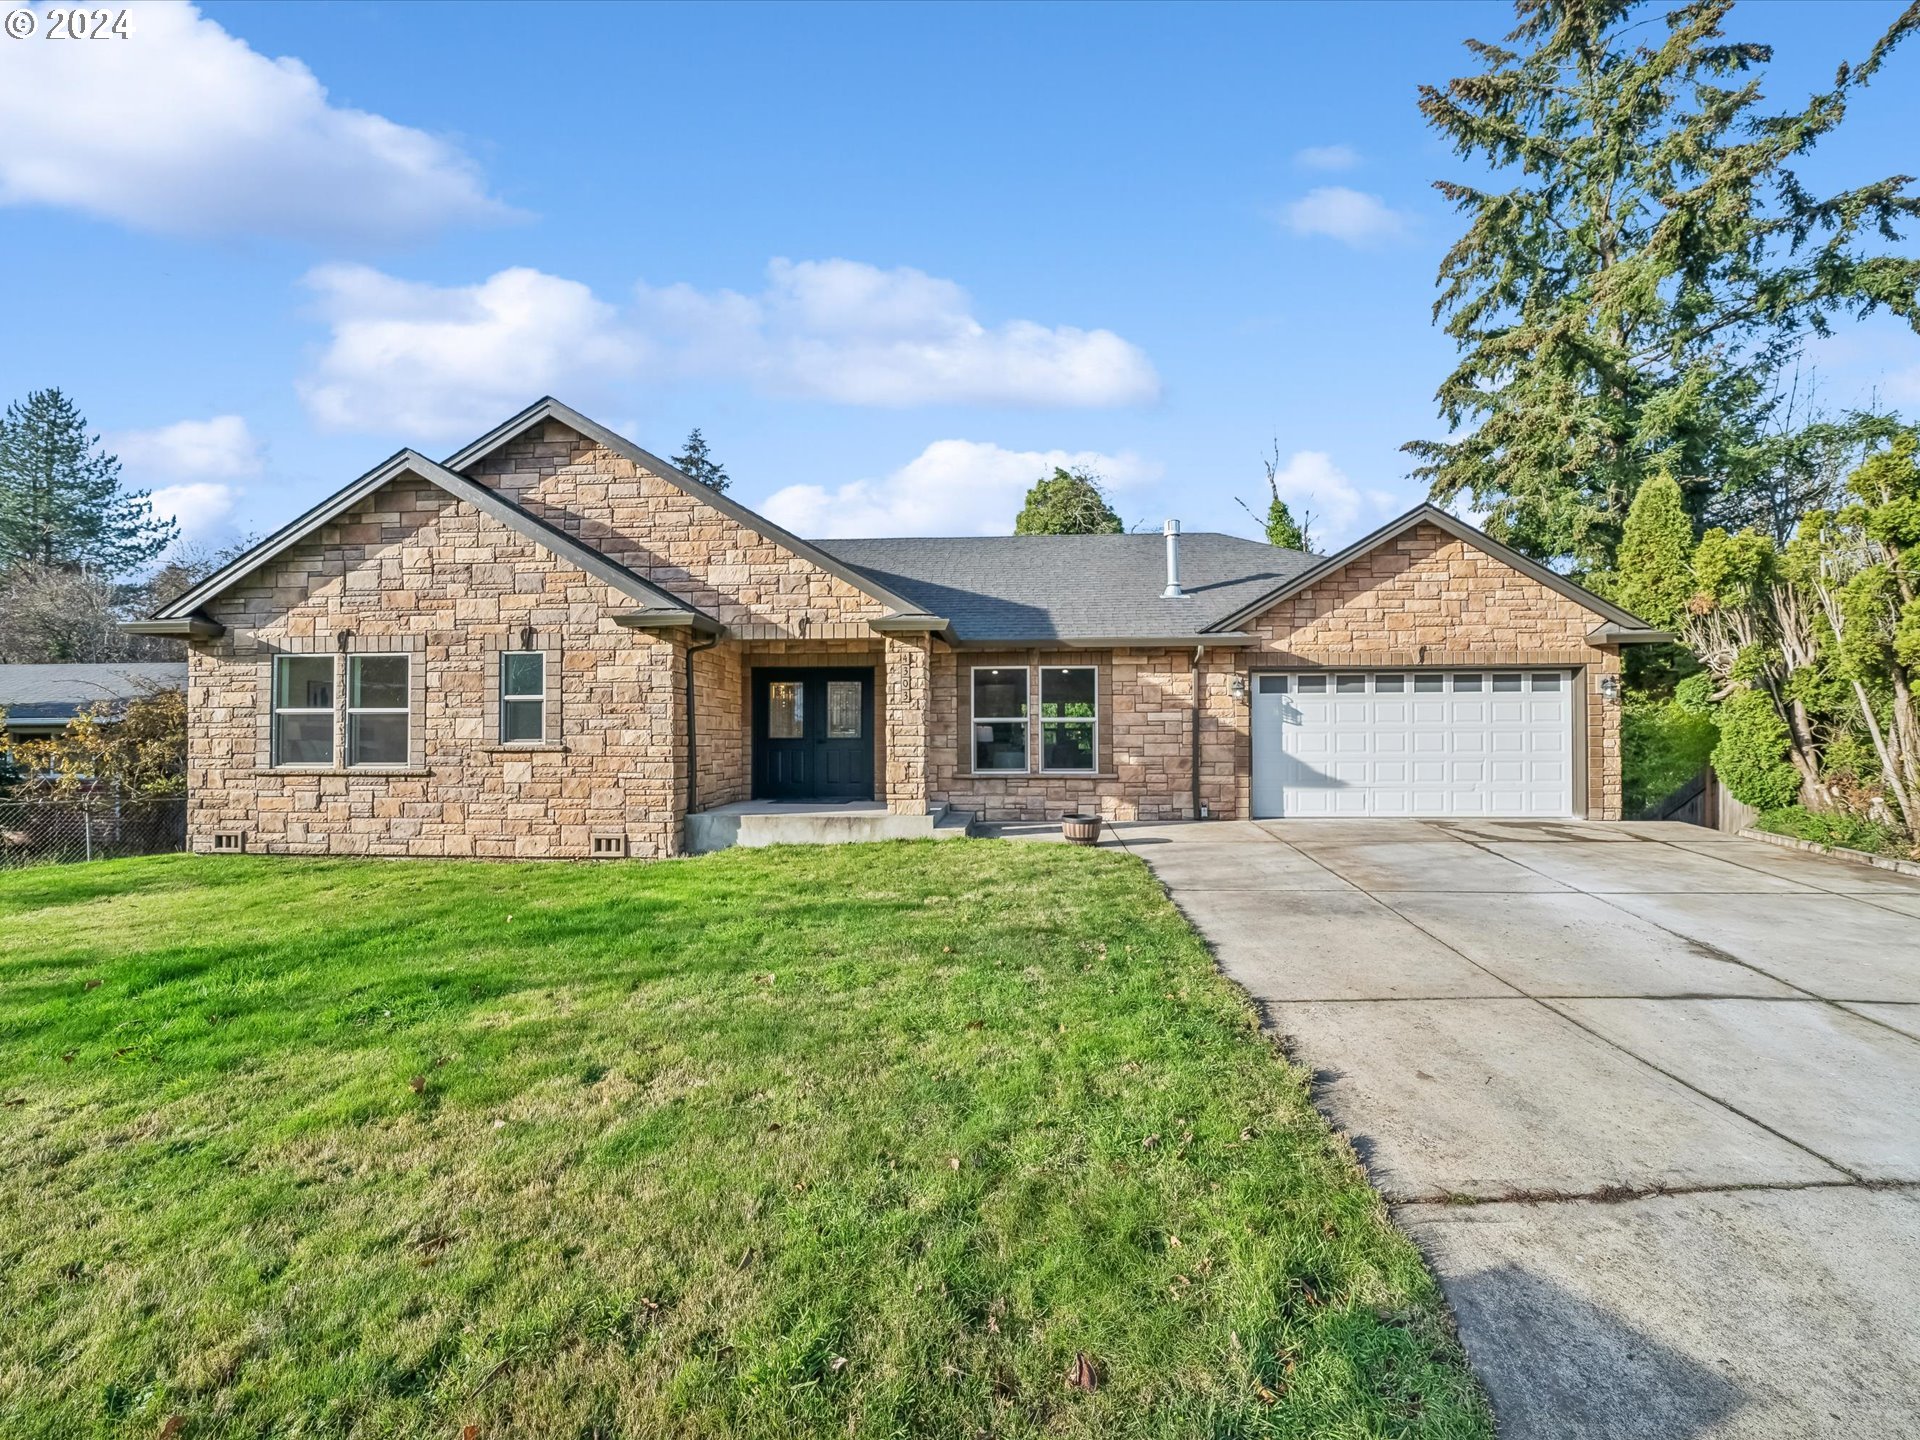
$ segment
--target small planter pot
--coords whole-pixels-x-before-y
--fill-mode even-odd
[[[1092,846],[1098,843],[1103,822],[1099,815],[1072,814],[1062,817],[1063,838],[1073,844]]]

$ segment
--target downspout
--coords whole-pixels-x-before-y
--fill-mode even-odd
[[[1200,735],[1202,696],[1201,685],[1201,664],[1205,645],[1197,643],[1192,659],[1191,669],[1193,688],[1190,729],[1191,743],[1190,771],[1191,775],[1191,819],[1201,819],[1201,739]]]
[[[717,635],[700,644],[688,644],[685,653],[686,697],[687,706],[686,725],[687,770],[686,789],[686,814],[693,815],[697,802],[697,734],[694,686],[694,654],[716,647],[721,639]]]

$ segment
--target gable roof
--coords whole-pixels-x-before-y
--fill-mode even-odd
[[[1361,556],[1423,524],[1429,524],[1492,557],[1604,618],[1628,639],[1660,636],[1647,622],[1546,567],[1497,542],[1482,531],[1431,504],[1421,504],[1335,554],[1319,561],[1217,620],[1210,629],[1232,630],[1282,601],[1304,591]]]
[[[454,472],[411,449],[403,449],[154,613],[154,621],[185,620],[199,608],[394,479],[410,474],[441,488],[640,604],[642,615],[669,617],[708,633],[720,633],[719,621],[527,510],[509,498]]]
[[[1048,535],[824,540],[816,543],[830,554],[931,611],[948,617],[954,641],[962,645],[1175,640],[1219,634],[1233,627],[1215,623],[1317,563],[1312,555],[1220,533],[1188,532],[1179,538],[1183,598],[1161,598],[1165,581],[1164,538],[1161,534]]]
[[[874,600],[903,615],[939,615],[945,612],[928,611],[873,579],[847,567],[821,548],[785,530],[765,517],[684,474],[680,469],[549,395],[452,454],[444,462],[447,469],[462,472],[540,423],[553,419],[631,461],[743,526],[835,576]]]

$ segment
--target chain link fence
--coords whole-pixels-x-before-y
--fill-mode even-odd
[[[185,849],[186,802],[183,796],[126,801],[105,794],[89,797],[84,802],[0,799],[0,871],[44,864],[74,863],[106,858],[171,852]]]

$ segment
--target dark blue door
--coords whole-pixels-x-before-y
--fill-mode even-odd
[[[848,800],[873,798],[873,750],[872,727],[874,670],[867,669],[782,668],[753,671],[753,732],[754,798],[786,800]]]

